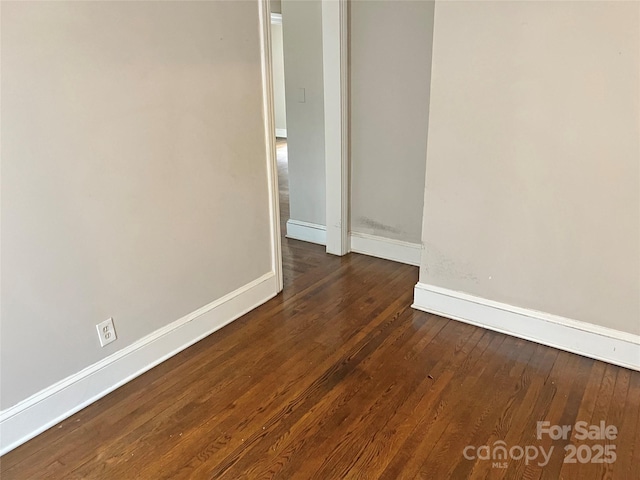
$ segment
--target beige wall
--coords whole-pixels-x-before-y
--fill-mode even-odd
[[[286,108],[289,167],[290,213],[291,219],[324,225],[326,220],[325,191],[323,72],[322,61],[322,13],[320,0],[283,0],[282,5],[286,92]],[[305,92],[303,100],[300,96],[302,88]]]
[[[267,181],[262,110],[258,2],[2,2],[2,121],[1,346],[2,408],[6,408],[268,272],[271,268]],[[113,316],[119,340],[100,349],[95,324]]]
[[[434,2],[426,0],[416,1],[377,1],[361,0],[350,3],[350,40],[351,110],[350,114],[351,158],[351,231],[416,243],[420,242],[422,221],[431,60],[431,50]]]
[[[426,248],[420,275],[421,282],[636,334],[640,333],[640,93],[640,2],[440,2],[436,5],[423,241]]]
[[[283,29],[281,24],[271,24],[272,40],[272,66],[273,78],[275,128],[279,130],[286,130],[286,111],[285,88],[284,62],[283,41]]]

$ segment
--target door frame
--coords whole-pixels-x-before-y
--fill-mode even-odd
[[[259,9],[261,70],[262,76],[263,118],[266,152],[270,226],[271,234],[271,269],[275,276],[277,292],[283,291],[282,255],[278,177],[275,132],[275,116],[273,82],[271,44],[271,11],[270,0],[257,0]]]
[[[350,251],[349,236],[349,85],[348,69],[349,65],[348,50],[348,0],[322,0],[323,66],[324,94],[325,160],[326,186],[326,252],[335,255],[345,255]]]

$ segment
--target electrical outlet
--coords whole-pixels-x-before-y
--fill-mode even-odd
[[[112,342],[116,340],[117,338],[112,318],[110,318],[96,325],[101,346],[101,348]]]

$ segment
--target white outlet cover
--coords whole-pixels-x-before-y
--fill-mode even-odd
[[[103,347],[116,340],[117,338],[112,318],[110,318],[96,325],[101,347]]]

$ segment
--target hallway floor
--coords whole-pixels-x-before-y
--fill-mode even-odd
[[[324,254],[324,247],[283,238],[285,290],[282,294],[83,410],[2,458],[0,479],[14,479],[249,479],[270,478],[293,479],[462,479],[469,478],[556,479],[637,478],[640,461],[640,373],[632,371],[411,309],[413,287],[418,279],[418,268],[356,254],[339,257]],[[581,420],[591,424],[607,423],[619,428],[616,440],[536,439],[536,421],[548,421],[552,425],[572,425]],[[615,445],[615,463],[563,463],[567,444],[590,446],[581,455],[597,453],[597,445]],[[492,449],[498,440],[510,447],[536,447],[536,459],[479,460],[477,447],[487,445]],[[281,177],[282,223],[288,218],[286,181]],[[551,453],[543,468],[541,448]],[[286,162],[280,161],[281,176],[286,173]]]

